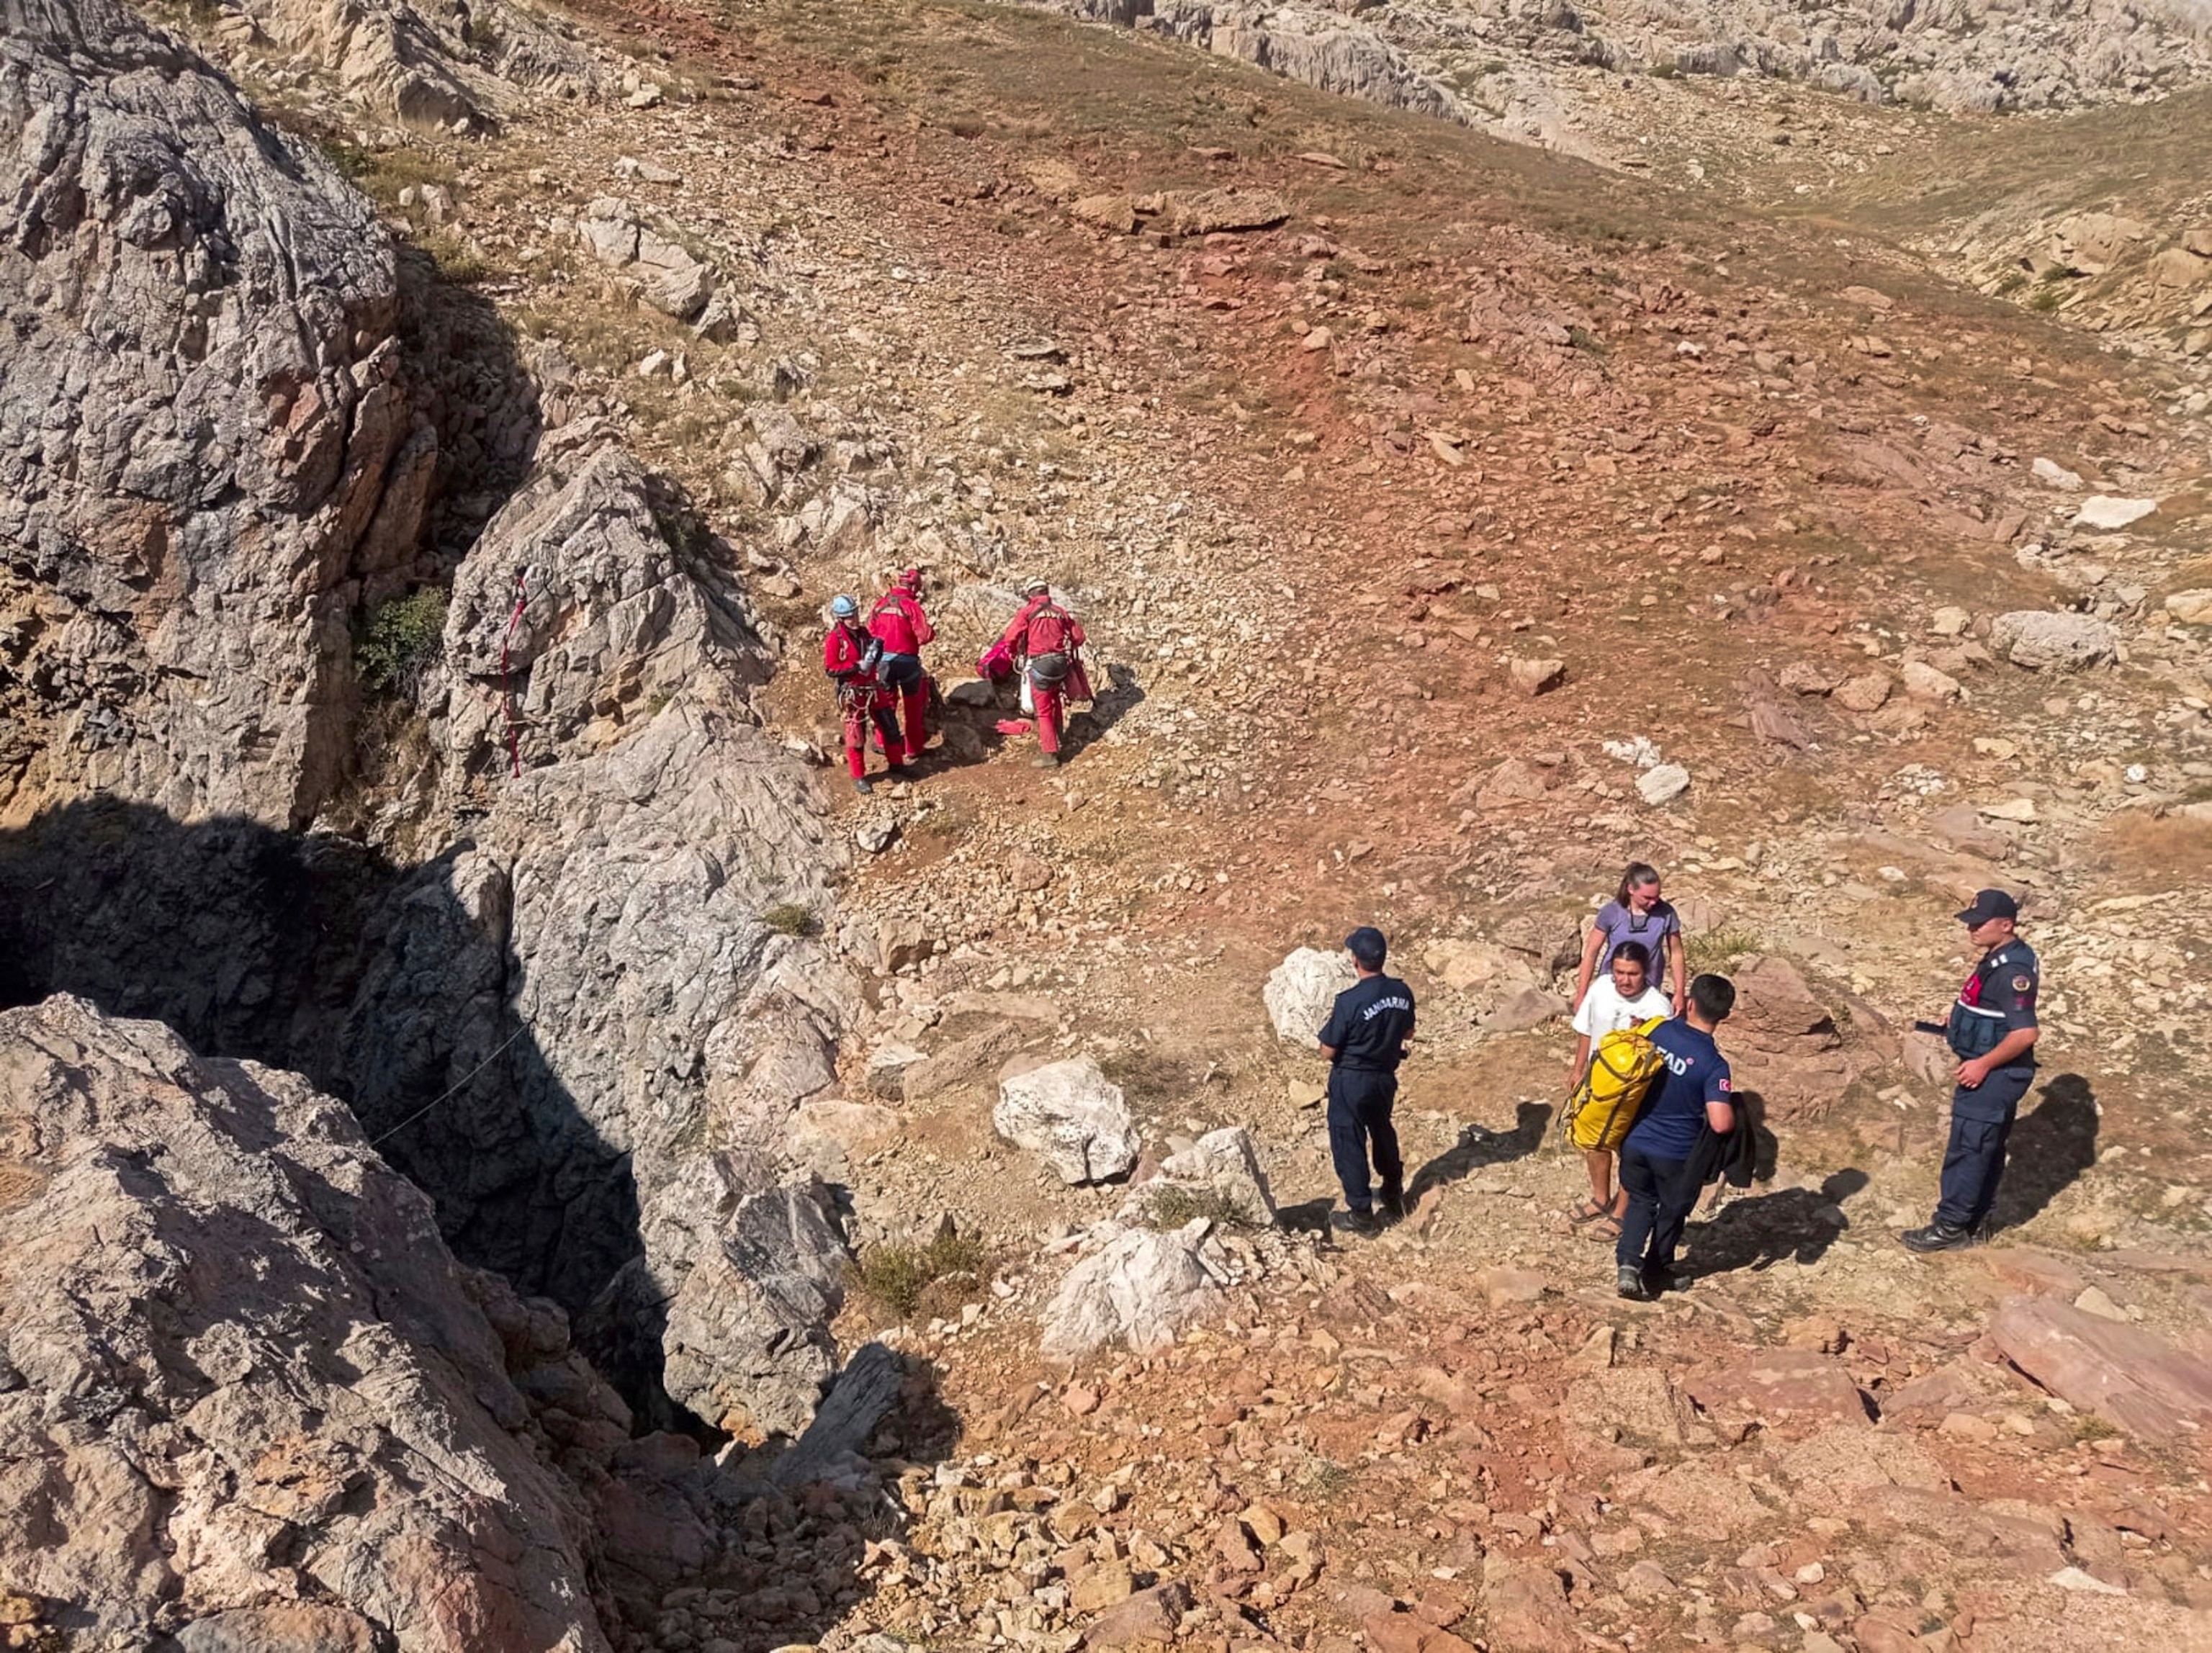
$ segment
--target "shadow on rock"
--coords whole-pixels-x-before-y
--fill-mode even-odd
[[[235,817],[185,824],[148,806],[93,798],[51,811],[0,836],[0,1006],[34,1003],[56,992],[82,994],[111,1014],[164,1021],[204,1055],[248,1059],[299,1072],[351,1106],[374,1147],[436,1202],[440,1227],[458,1255],[576,1314],[641,1249],[637,1194],[627,1154],[606,1141],[569,1097],[512,1008],[503,902],[452,877],[467,844],[420,868],[402,869],[349,840],[286,834]],[[657,1388],[658,1373],[640,1365],[607,1374],[635,1400]]]
[[[2096,1161],[2100,1119],[2092,1086],[2084,1076],[2069,1073],[2054,1075],[2042,1084],[2039,1105],[2018,1118],[2008,1139],[2006,1165],[1990,1218],[1999,1228],[2017,1227],[2033,1219]]]
[[[1677,1273],[1686,1279],[1745,1270],[1760,1272],[1787,1258],[1802,1265],[1817,1261],[1850,1224],[1843,1203],[1869,1186],[1869,1175],[1853,1167],[1829,1176],[1819,1188],[1791,1188],[1742,1199],[1725,1206],[1711,1219],[1690,1224],[1686,1231],[1686,1261]]]
[[[1455,1145],[1419,1168],[1413,1176],[1405,1192],[1409,1205],[1429,1189],[1460,1180],[1479,1170],[1523,1158],[1540,1146],[1553,1112],[1547,1104],[1524,1101],[1518,1104],[1516,1127],[1510,1132],[1492,1132],[1476,1123],[1466,1123]]]

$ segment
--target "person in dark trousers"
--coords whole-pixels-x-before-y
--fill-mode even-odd
[[[1956,1073],[1949,1139],[1942,1172],[1941,1196],[1930,1225],[1903,1234],[1902,1243],[1917,1253],[1973,1245],[1980,1241],[2004,1168],[2006,1143],[2023,1097],[2034,1079],[2039,965],[2035,954],[2017,935],[2018,903],[2002,890],[1978,890],[1973,904],[1956,915],[1983,954],[1960,989],[1944,1028],[1944,1038],[1960,1061]]]
[[[1619,1176],[1626,1200],[1616,1254],[1618,1293],[1623,1297],[1646,1301],[1663,1289],[1670,1278],[1674,1254],[1700,1188],[1684,1172],[1705,1129],[1723,1136],[1736,1128],[1730,1067],[1720,1052],[1713,1035],[1733,1010],[1736,990],[1726,977],[1705,973],[1690,981],[1684,1013],[1654,1030],[1650,1038],[1663,1063],[1636,1123],[1622,1143]]]
[[[1336,998],[1328,1021],[1319,1033],[1320,1053],[1332,1063],[1328,1088],[1327,1117],[1332,1158],[1345,1194],[1347,1213],[1339,1225],[1354,1233],[1370,1234],[1378,1230],[1370,1182],[1370,1146],[1383,1212],[1394,1218],[1403,1216],[1403,1165],[1391,1116],[1397,1088],[1395,1073],[1415,1032],[1415,1003],[1406,982],[1383,974],[1388,943],[1380,930],[1363,926],[1346,939],[1359,980]]]

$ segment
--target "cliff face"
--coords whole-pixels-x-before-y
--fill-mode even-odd
[[[198,1049],[296,1068],[346,1102],[426,1193],[462,1256],[591,1317],[595,1351],[639,1402],[658,1408],[664,1314],[702,1256],[724,1256],[743,1201],[775,1182],[766,1158],[794,1101],[833,1082],[835,1040],[859,1009],[859,986],[817,943],[763,922],[776,906],[829,919],[841,859],[805,770],[759,728],[750,699],[771,667],[732,551],[605,431],[584,420],[539,443],[534,397],[486,307],[446,290],[432,316],[370,206],[317,153],[260,122],[217,70],[107,1],[6,4],[0,91],[0,293],[15,325],[0,342],[0,793],[9,1000],[69,990],[170,1024]],[[714,1388],[708,1421],[802,1428],[836,1358],[826,1331],[844,1254],[833,1225],[801,1217],[782,1225],[793,1249],[761,1265],[818,1282],[811,1296],[751,1292],[745,1266],[718,1262],[686,1350],[750,1376]],[[422,865],[312,830],[351,777],[362,711],[351,633],[369,608],[442,568],[453,587],[441,657],[418,695],[431,760],[398,782]],[[453,564],[424,555],[425,526],[454,493],[484,527]],[[704,1146],[732,1151],[706,1205],[670,1194]],[[526,773],[508,775],[509,715],[527,730]]]
[[[7,0],[0,51],[0,295],[12,324],[0,341],[0,547],[5,725],[0,792],[19,820],[40,801],[99,790],[147,801],[181,817],[228,811],[288,829],[304,825],[344,773],[354,695],[346,625],[360,583],[413,558],[436,458],[435,435],[414,420],[401,378],[394,250],[371,210],[315,152],[265,125],[204,62],[107,0]]]

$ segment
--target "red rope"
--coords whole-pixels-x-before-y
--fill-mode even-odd
[[[521,772],[519,753],[520,726],[514,714],[509,683],[509,656],[513,637],[526,607],[525,570],[518,569],[515,579],[516,594],[502,641],[501,662],[502,706],[506,724],[512,776],[520,778]]]

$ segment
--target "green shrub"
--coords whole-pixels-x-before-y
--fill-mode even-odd
[[[1705,973],[1726,974],[1741,957],[1760,951],[1764,945],[1760,935],[1743,928],[1726,928],[1687,936],[1685,951],[1686,962],[1692,975]]]
[[[1147,1226],[1161,1231],[1180,1229],[1194,1219],[1204,1218],[1218,1226],[1235,1227],[1247,1225],[1239,1207],[1217,1188],[1192,1188],[1173,1183],[1147,1191],[1143,1218]]]
[[[862,1252],[853,1271],[860,1288],[883,1307],[903,1317],[913,1315],[930,1286],[951,1276],[979,1274],[987,1257],[983,1245],[977,1237],[954,1232],[948,1226],[924,1245],[890,1244],[873,1246]]]
[[[819,927],[817,919],[811,909],[803,903],[786,902],[772,905],[762,916],[762,922],[775,933],[796,937],[810,936],[817,933]]]
[[[412,697],[419,690],[423,678],[442,656],[442,635],[449,605],[447,593],[434,586],[384,603],[368,615],[355,640],[355,660],[360,678],[372,692],[398,697]]]

